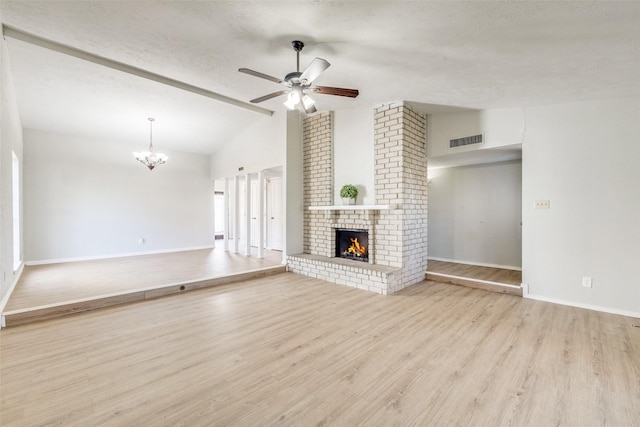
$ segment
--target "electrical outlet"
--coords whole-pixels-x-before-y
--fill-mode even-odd
[[[537,209],[549,209],[550,207],[550,201],[548,200],[535,200],[534,204],[534,208]]]
[[[582,286],[588,288],[592,288],[592,278],[590,277],[583,277],[582,280]]]
[[[139,238],[138,240],[138,244],[142,245],[143,244],[145,243],[145,239],[143,238]]]

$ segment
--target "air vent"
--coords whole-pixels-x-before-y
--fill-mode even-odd
[[[483,137],[482,133],[477,135],[469,136],[461,138],[453,139],[450,140],[450,148],[452,148],[464,146],[474,144],[478,144],[483,142]]]

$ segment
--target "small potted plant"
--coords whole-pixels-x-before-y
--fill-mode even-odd
[[[346,184],[341,188],[340,192],[340,196],[343,200],[343,204],[354,205],[358,194],[358,191],[356,187],[350,184]]]

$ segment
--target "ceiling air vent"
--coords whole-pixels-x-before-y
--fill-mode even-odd
[[[482,133],[477,135],[469,136],[450,140],[450,148],[452,148],[464,146],[474,144],[478,144],[483,142],[483,137]]]

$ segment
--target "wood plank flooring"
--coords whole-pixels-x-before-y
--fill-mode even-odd
[[[513,295],[522,296],[522,290],[521,286],[522,278],[522,271],[490,267],[441,261],[429,259],[426,279],[439,282],[465,286]]]
[[[270,426],[355,425],[566,426],[640,426],[640,328],[632,327],[640,320],[446,284],[423,282],[388,297],[289,273],[278,275],[21,326],[0,330],[0,424],[4,427],[46,425],[85,426]]]
[[[20,279],[6,306],[7,311],[57,303],[72,300],[91,298],[114,293],[144,289],[188,281],[222,276],[265,267],[280,265],[282,260],[282,251],[265,251],[265,257],[261,259],[254,256],[249,257],[231,252],[226,252],[221,248],[199,250],[74,262],[26,266]]]
[[[432,272],[440,273],[468,278],[520,286],[522,282],[522,275],[521,271],[490,267],[441,261],[430,259],[428,261],[428,270]]]
[[[278,251],[265,251],[265,257],[260,259],[254,256],[249,257],[219,248],[158,254],[31,266],[26,267],[2,314],[5,326],[11,326],[137,301],[228,283],[285,271],[285,266],[281,264],[282,253]]]

